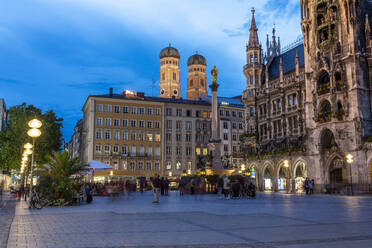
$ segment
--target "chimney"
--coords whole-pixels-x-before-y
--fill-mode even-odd
[[[110,88],[109,91],[110,98],[111,97],[113,96],[113,88]]]

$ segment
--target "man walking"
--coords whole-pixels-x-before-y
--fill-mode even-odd
[[[153,203],[156,204],[160,203],[159,202],[159,193],[161,185],[161,181],[160,180],[159,175],[157,175],[152,179],[153,193],[154,199]]]

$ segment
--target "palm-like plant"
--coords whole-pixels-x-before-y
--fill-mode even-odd
[[[67,152],[59,153],[60,152],[55,152],[47,157],[47,164],[43,165],[38,168],[37,173],[40,177],[39,182],[39,190],[43,193],[49,196],[52,200],[61,199],[61,198],[68,202],[71,198],[71,195],[74,182],[74,178],[71,177],[86,170],[88,165],[80,162],[78,158],[70,158]]]

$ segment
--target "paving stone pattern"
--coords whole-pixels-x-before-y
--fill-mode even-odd
[[[11,198],[9,194],[4,193],[0,198],[0,247],[6,247],[6,246],[8,239],[11,223],[12,223],[15,211],[15,199]]]
[[[41,210],[28,210],[24,203],[19,204],[12,224],[7,247],[149,247],[265,247],[299,247],[303,248],[314,247],[372,247],[372,198],[368,197],[301,196],[272,194],[260,194],[256,200],[219,200],[213,195],[179,197],[175,192],[169,198],[163,197],[159,205],[151,204],[151,195],[148,191],[143,196],[136,194],[128,200],[111,201],[106,198],[95,198],[92,204],[78,207],[52,208],[45,208]]]

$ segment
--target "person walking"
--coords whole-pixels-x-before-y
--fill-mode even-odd
[[[154,199],[153,203],[156,204],[160,203],[159,202],[159,193],[161,185],[161,181],[159,177],[159,175],[156,175],[152,180],[153,193]]]
[[[315,182],[313,178],[311,181],[311,183],[310,194],[314,194],[314,192]]]
[[[307,196],[309,193],[309,185],[310,181],[309,178],[306,178],[304,184],[304,186],[306,194]]]
[[[164,188],[165,192],[164,192],[167,197],[169,193],[169,189],[170,181],[167,179],[169,178],[165,178],[164,184]]]
[[[217,182],[218,198],[221,199],[222,199],[222,193],[223,189],[224,181],[223,177],[219,177],[217,181]]]
[[[161,185],[160,183],[161,195],[164,195],[165,189],[165,181],[163,176],[160,181]]]
[[[85,191],[87,198],[86,202],[89,203],[91,203],[93,199],[91,193],[91,189],[89,184],[86,184],[85,189]]]
[[[141,177],[139,182],[140,186],[140,190],[141,194],[143,194],[145,183],[145,178],[143,177]]]
[[[223,178],[224,183],[223,186],[224,196],[226,200],[228,199],[229,195],[230,186],[230,182],[229,178],[225,175],[224,176],[224,180]]]
[[[309,193],[310,195],[313,194],[313,180],[310,180],[309,178],[308,188],[309,186]]]
[[[180,196],[183,196],[184,194],[186,183],[186,179],[185,177],[181,177],[180,181],[179,182],[179,190]]]

